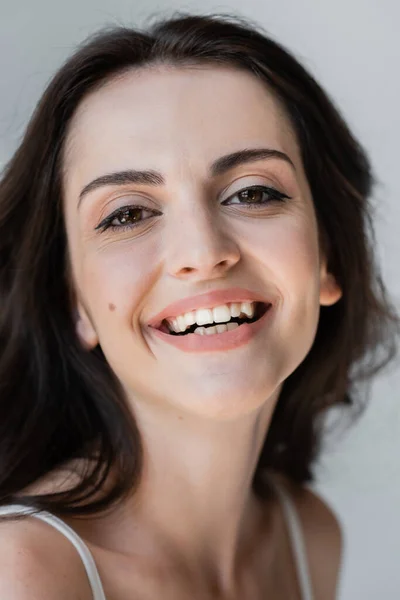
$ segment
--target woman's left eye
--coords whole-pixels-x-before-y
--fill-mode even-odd
[[[275,202],[283,202],[288,199],[290,199],[290,197],[274,188],[266,186],[256,185],[241,190],[230,197],[221,204],[226,205],[243,205],[248,206],[251,208],[256,208],[261,205],[263,206]]]

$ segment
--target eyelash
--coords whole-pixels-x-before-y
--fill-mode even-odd
[[[266,186],[254,185],[240,190],[225,200],[222,204],[225,205],[225,202],[230,201],[234,198],[245,192],[252,191],[261,191],[264,193],[268,193],[270,197],[269,201],[250,203],[242,202],[238,202],[231,204],[238,206],[245,206],[251,210],[257,210],[257,209],[273,202],[284,202],[291,199],[290,197],[274,188]],[[137,205],[130,205],[121,207],[102,221],[95,229],[96,230],[101,229],[101,233],[109,229],[113,232],[117,230],[122,231],[132,229],[138,226],[148,219],[141,219],[135,223],[126,225],[111,225],[112,221],[116,218],[120,218],[124,215],[128,215],[131,210],[138,210],[156,213],[158,212],[143,206]]]

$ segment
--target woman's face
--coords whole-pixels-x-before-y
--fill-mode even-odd
[[[272,95],[253,75],[227,68],[190,68],[156,67],[129,72],[90,94],[79,106],[69,130],[64,159],[64,207],[70,257],[79,314],[76,330],[87,349],[99,343],[105,356],[126,391],[132,404],[143,402],[207,417],[233,418],[262,407],[307,355],[316,334],[320,304],[334,304],[341,294],[333,278],[327,272],[319,251],[316,219],[296,140],[287,118]],[[189,333],[174,336],[160,321],[197,310],[231,304],[256,299],[271,307],[257,325],[242,325],[223,333]],[[221,161],[222,157],[251,149],[269,149],[275,152],[248,159]],[[188,326],[188,320],[177,319],[174,326]],[[139,178],[133,171],[152,171]],[[198,319],[211,313],[194,313]],[[185,304],[169,306],[185,299]]]

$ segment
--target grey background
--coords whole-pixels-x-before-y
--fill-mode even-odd
[[[270,34],[291,49],[314,74],[333,98],[371,156],[379,182],[375,194],[378,253],[384,278],[392,295],[400,306],[400,243],[399,239],[400,213],[399,145],[400,127],[399,105],[400,87],[399,67],[400,41],[398,30],[400,7],[396,0],[257,0],[233,0],[228,4],[218,4],[209,0],[186,2],[107,0],[71,0],[62,3],[52,0],[10,2],[0,1],[0,165],[7,161],[16,147],[32,110],[50,77],[61,63],[88,34],[106,24],[124,24],[141,25],[150,14],[169,14],[172,9],[207,12],[235,12],[260,22]],[[400,598],[400,393],[400,369],[398,365],[375,381],[368,409],[355,427],[327,436],[324,453],[318,466],[315,488],[327,499],[341,520],[345,535],[345,552],[340,588],[340,600],[375,600],[381,596],[388,600]]]

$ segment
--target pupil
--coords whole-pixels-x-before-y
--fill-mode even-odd
[[[121,223],[124,223],[129,220],[129,218],[134,222],[139,220],[140,212],[140,210],[136,209],[128,209],[123,212],[121,217],[120,220]]]
[[[260,193],[262,196],[262,192],[261,190],[253,189],[247,189],[249,190],[245,190],[242,192],[244,200],[247,202],[252,202],[257,201],[255,202],[260,202]]]

